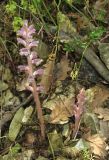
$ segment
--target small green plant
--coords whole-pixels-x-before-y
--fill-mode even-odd
[[[16,143],[18,144],[15,144],[15,146],[11,148],[9,154],[10,152],[11,156],[15,156],[19,151],[21,148],[20,144]]]
[[[68,43],[63,44],[65,45],[64,46],[63,50],[67,52],[71,52],[74,51],[74,46],[71,44],[73,44],[72,41]]]
[[[78,48],[77,47],[85,49],[86,45],[87,47],[87,42],[84,41],[79,39],[76,39],[72,40],[66,43],[64,43],[64,49],[63,47],[64,51],[68,52],[72,52],[76,49],[74,48]]]
[[[82,160],[90,160],[91,158],[91,157],[90,153],[88,149],[83,149],[85,150],[82,150],[81,154]]]
[[[34,5],[33,4],[29,4],[29,9],[31,13],[36,14],[36,9]]]
[[[79,72],[79,66],[77,66],[76,62],[74,66],[74,67],[70,75],[70,78],[71,76],[72,80],[76,80],[78,76]]]
[[[97,27],[96,29],[89,34],[89,39],[92,41],[99,40],[105,31],[106,30],[102,27]]]
[[[24,7],[22,8],[26,10],[28,8],[28,4],[29,4],[27,0],[21,0],[21,6]]]
[[[15,32],[18,31],[23,24],[23,21],[21,17],[14,17],[13,23],[12,21],[13,28]]]
[[[97,16],[97,20],[102,21],[103,23],[106,13],[105,9],[101,9],[101,11],[100,9]]]
[[[17,7],[17,3],[14,1],[13,0],[9,1],[9,2],[6,6],[6,12],[9,14],[14,15],[16,11]]]

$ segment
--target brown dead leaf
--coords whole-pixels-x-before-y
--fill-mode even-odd
[[[53,78],[54,65],[55,61],[54,60],[51,60],[47,61],[47,62],[45,66],[44,73],[42,76],[42,78],[40,84],[41,85],[44,87],[45,94],[46,93],[49,91]]]
[[[99,120],[100,133],[107,139],[109,139],[109,121],[107,121]]]
[[[98,107],[100,108],[95,108],[94,111],[98,116],[99,119],[103,119],[103,121],[109,121],[109,109],[108,108],[104,108]]]
[[[97,108],[102,107],[104,102],[109,98],[109,89],[102,85],[98,85],[92,88],[92,89],[94,93],[94,98],[92,104],[93,108]]]
[[[56,123],[61,124],[63,124],[67,122],[69,117],[71,117],[73,114],[73,109],[72,105],[73,101],[71,98],[66,98],[62,99],[60,98],[55,102],[55,106],[53,108],[52,112],[50,116],[51,120],[51,123],[56,124]]]
[[[100,134],[94,134],[96,135],[89,136],[86,138],[87,142],[88,142],[92,152],[93,153],[98,156],[103,158],[104,157],[106,156],[106,144],[104,138],[99,135]]]
[[[106,4],[106,1],[102,0],[97,0],[94,5],[94,9],[97,10],[104,8]]]
[[[60,63],[57,64],[58,71],[57,72],[57,80],[61,81],[59,80],[66,80],[64,79],[68,76],[68,72],[72,70],[71,69],[69,66],[69,61],[67,57],[65,56],[63,56],[60,62]]]

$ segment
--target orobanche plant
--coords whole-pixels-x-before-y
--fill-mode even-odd
[[[38,46],[38,41],[34,40],[33,36],[35,33],[36,32],[34,27],[33,25],[29,25],[27,20],[25,20],[23,25],[22,27],[17,33],[18,38],[17,39],[18,43],[22,45],[23,46],[20,50],[19,54],[22,56],[25,56],[27,60],[27,65],[21,65],[18,67],[20,70],[25,72],[28,76],[27,75],[28,82],[27,89],[28,89],[32,92],[36,106],[37,111],[37,115],[40,125],[41,131],[41,135],[42,139],[45,139],[45,130],[44,119],[42,111],[41,103],[39,97],[39,93],[42,89],[42,86],[40,86],[37,84],[35,79],[41,75],[43,74],[43,69],[39,67],[38,67],[41,63],[43,60],[39,58],[38,58],[37,54],[33,49]],[[33,69],[36,68],[35,70]],[[34,67],[35,66],[37,67]]]

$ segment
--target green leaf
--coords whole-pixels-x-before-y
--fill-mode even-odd
[[[33,108],[34,107],[31,106],[27,107],[24,111],[24,115],[22,119],[23,124],[24,123],[28,123],[27,122],[30,118],[33,112]]]
[[[20,108],[16,113],[14,116],[14,117],[10,125],[9,130],[9,138],[11,141],[15,141],[15,140],[19,133],[22,126],[22,120],[24,113],[24,108]]]

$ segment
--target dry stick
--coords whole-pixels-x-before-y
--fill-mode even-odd
[[[83,56],[84,56],[84,57],[95,69],[101,76],[102,77],[108,82],[109,82],[109,71],[102,61],[100,59],[96,54],[90,46],[89,48],[87,48]],[[71,39],[73,39],[73,38],[76,39],[76,38],[82,40],[83,37],[81,36],[77,33],[74,34],[73,32],[71,36],[72,38]],[[80,47],[79,49],[79,47],[75,47],[75,49],[78,53],[83,54],[84,51],[85,50]]]
[[[32,92],[36,106],[37,113],[40,124],[41,131],[41,135],[43,140],[45,139],[45,130],[44,119],[43,115],[40,101],[39,96],[37,89],[36,83],[34,78],[33,78],[32,83],[33,91]],[[30,58],[31,57],[26,58],[28,59],[29,72],[29,76],[32,77],[33,77],[33,72],[32,61]]]
[[[95,53],[96,52],[92,51],[94,50],[89,47],[86,51],[84,55],[85,58],[95,69],[108,83],[109,81],[109,71],[99,58]],[[82,50],[74,48],[78,51],[78,52],[82,54]]]

